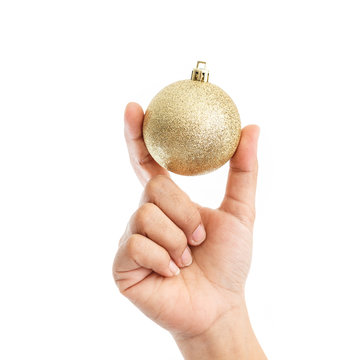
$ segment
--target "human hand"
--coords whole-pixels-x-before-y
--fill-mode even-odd
[[[114,278],[121,292],[151,319],[170,331],[186,359],[265,359],[264,355],[252,331],[248,317],[244,297],[244,288],[251,260],[253,226],[255,215],[255,198],[257,174],[257,142],[260,128],[253,125],[243,128],[239,147],[231,160],[225,196],[218,210],[205,208],[193,203],[185,193],[171,180],[168,172],[157,164],[146,149],[142,136],[143,111],[139,105],[130,102],[125,110],[125,135],[133,168],[145,188],[139,208],[132,217],[120,241],[113,267]]]

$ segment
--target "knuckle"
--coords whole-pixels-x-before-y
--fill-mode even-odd
[[[150,196],[155,194],[159,192],[159,190],[161,190],[169,180],[169,179],[167,176],[163,175],[157,175],[148,181],[145,188],[145,193]]]
[[[187,239],[185,235],[182,231],[179,231],[179,233],[175,235],[172,241],[168,243],[167,248],[168,251],[172,253],[178,253],[185,249],[187,243]]]
[[[241,222],[245,224],[246,225],[253,225],[255,221],[256,215],[256,211],[254,207],[252,206],[246,205],[244,204],[243,206],[244,208],[239,217]]]
[[[117,271],[115,267],[113,265],[113,271],[112,269],[113,274],[113,278],[120,292],[123,296],[126,289],[126,288],[124,285],[124,281],[125,279],[122,273]]]
[[[134,219],[135,224],[139,227],[143,227],[147,225],[148,220],[152,214],[156,211],[156,207],[154,204],[150,203],[145,203],[137,210],[135,214]]]
[[[172,192],[168,194],[168,196],[172,203],[177,204],[175,205],[181,204],[185,201],[187,201],[187,198],[185,194],[180,193],[176,191],[172,191]]]
[[[126,277],[117,275],[114,275],[114,280],[119,290],[122,295],[126,296],[126,291],[128,288],[127,282],[128,282]]]
[[[123,271],[120,270],[122,266],[122,263],[121,256],[119,256],[120,251],[118,251],[115,256],[112,267],[112,273],[115,283],[122,294],[124,294],[124,292],[126,288],[126,286],[124,286],[126,282],[126,276],[125,276]]]
[[[184,216],[184,222],[185,226],[192,226],[196,223],[197,224],[200,220],[200,215],[198,211],[195,209],[193,208],[188,210]]]
[[[141,250],[141,243],[139,237],[135,235],[132,235],[128,240],[127,246],[129,255],[132,259],[136,259]]]

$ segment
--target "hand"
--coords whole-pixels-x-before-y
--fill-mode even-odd
[[[225,198],[218,209],[205,208],[193,203],[185,193],[171,180],[168,172],[157,164],[146,149],[142,136],[143,111],[139,105],[130,102],[125,110],[125,135],[133,168],[145,188],[139,208],[131,218],[126,230],[121,239],[113,267],[114,278],[121,292],[149,317],[163,327],[169,330],[174,337],[186,359],[265,359],[264,355],[253,334],[247,314],[244,296],[244,288],[250,265],[252,246],[252,234],[255,215],[255,199],[257,172],[257,142],[260,129],[254,125],[243,128],[239,146],[231,160]]]

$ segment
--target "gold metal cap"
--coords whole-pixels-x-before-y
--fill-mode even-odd
[[[193,70],[191,76],[191,80],[203,82],[208,82],[209,78],[209,72],[206,66],[206,62],[202,61],[197,61],[196,69],[195,67]],[[199,64],[203,64],[204,65],[203,67],[199,67]]]

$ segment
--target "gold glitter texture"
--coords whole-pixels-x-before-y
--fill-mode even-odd
[[[152,100],[146,111],[143,127],[143,136],[147,149],[156,162],[170,171],[182,175],[199,175],[215,170],[227,162],[233,155],[239,142],[241,130],[240,117],[236,106],[230,97],[219,87],[211,83],[189,80],[183,80],[171,84],[160,91]]]

